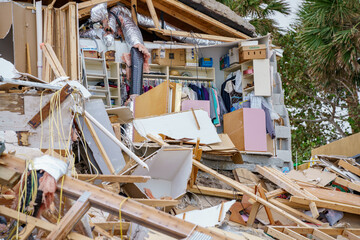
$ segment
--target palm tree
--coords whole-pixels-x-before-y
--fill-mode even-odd
[[[305,0],[302,5],[298,15],[299,16],[298,23],[301,27],[298,39],[303,48],[312,58],[312,63],[310,68],[312,76],[316,78],[329,88],[335,88],[343,90],[345,97],[345,101],[348,107],[350,122],[353,132],[360,132],[360,108],[358,91],[360,91],[360,66],[358,62],[360,55],[360,5],[359,0]]]
[[[277,22],[273,19],[271,17],[277,12],[281,13],[285,15],[290,15],[290,9],[289,5],[286,1],[282,0],[217,0],[220,2],[228,6],[232,10],[241,16],[250,19],[249,21],[255,28],[257,33],[261,35],[265,35],[268,33],[275,33],[282,29],[280,29]]]

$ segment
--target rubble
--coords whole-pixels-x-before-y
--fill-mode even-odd
[[[41,1],[34,6],[16,2],[0,2],[0,12],[8,10],[6,26],[0,31],[1,35],[0,84],[0,239],[259,239],[359,239],[360,191],[360,166],[355,157],[359,152],[353,147],[343,156],[326,155],[326,146],[316,150],[314,156],[306,163],[292,167],[290,125],[284,104],[280,77],[276,70],[276,55],[271,46],[270,35],[253,39],[245,33],[253,31],[253,27],[234,13],[228,20],[239,27],[233,28],[205,14],[214,10],[213,6],[200,12],[190,7],[202,1],[144,0],[129,8],[127,1],[118,1],[125,5],[113,6],[114,2],[96,1],[68,2],[54,9],[55,1],[41,8]],[[157,37],[168,40],[168,29],[162,28],[156,11],[163,11],[171,26],[183,20],[185,29],[191,29],[192,25],[205,33],[186,32],[174,27],[174,38],[183,42],[158,42]],[[248,60],[232,56],[232,65],[217,51],[243,54],[242,48],[255,45]],[[27,54],[18,49],[20,28],[28,26],[25,34]],[[190,33],[193,40],[199,39],[218,45],[202,47],[184,41]],[[12,17],[18,11],[27,16],[22,22]],[[160,57],[164,65],[149,63],[152,59]],[[142,26],[140,17],[151,21],[151,26]],[[2,48],[11,44],[12,58]],[[173,49],[180,49],[179,59],[174,59]],[[349,143],[346,139],[331,145]],[[167,17],[172,11],[176,13],[171,19]],[[209,33],[206,25],[215,27]],[[132,58],[131,64],[122,57]],[[150,56],[149,52],[154,52],[160,56]],[[9,38],[13,33],[17,34],[13,40]],[[41,25],[45,31],[37,31]]]

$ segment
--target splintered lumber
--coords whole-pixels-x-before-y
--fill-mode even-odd
[[[85,181],[89,180],[93,181],[96,180],[100,180],[106,182],[110,182],[129,183],[141,183],[146,182],[152,178],[149,176],[142,176],[122,175],[107,175],[83,174],[77,174],[77,178],[80,180],[85,180]]]
[[[94,140],[97,147],[100,152],[103,159],[110,172],[110,173],[115,174],[115,169],[112,164],[110,159],[107,154],[96,132],[90,120],[85,116],[84,115],[84,120],[93,139]]]
[[[247,221],[247,226],[251,227],[253,224],[256,218],[256,216],[261,205],[259,202],[255,202],[252,206],[250,214]]]
[[[284,233],[277,229],[270,227],[268,227],[266,231],[267,233],[268,234],[273,237],[277,239],[284,240],[296,240],[297,238],[292,237]]]
[[[66,77],[66,74],[61,64],[51,46],[49,43],[45,43],[41,45],[41,49],[42,49],[47,61],[52,69],[54,73],[56,78],[58,78],[62,76]]]
[[[152,0],[146,0],[146,3],[148,7],[150,13],[155,26],[158,29],[160,29],[160,26],[158,18],[153,4]]]
[[[7,207],[0,205],[0,215],[9,217],[10,218],[15,219],[19,219],[20,222],[25,223],[30,223],[38,228],[43,230],[47,232],[49,232],[53,231],[57,229],[56,225],[40,219],[27,215],[26,214],[17,212],[17,211]],[[91,239],[87,237],[75,232],[70,232],[67,237],[70,239],[83,240],[89,240]]]
[[[267,206],[265,206],[265,210],[268,217],[269,221],[271,225],[275,225],[275,222],[272,215],[270,208]],[[257,188],[260,196],[260,197],[264,199],[265,201],[266,199],[266,198],[264,190],[260,184],[259,183]]]
[[[280,238],[284,235],[277,235],[277,231],[285,234],[285,236],[288,235],[296,239],[302,240],[306,240],[311,239],[303,236],[310,234],[316,237],[316,239],[327,240],[331,240],[336,239],[331,236],[341,236],[345,237],[349,239],[359,239],[360,229],[358,228],[327,228],[321,227],[317,228],[303,227],[299,227],[285,226],[287,227],[279,226],[270,226],[266,228],[266,232],[270,235],[276,238],[281,239],[290,239],[288,238]],[[348,237],[350,235],[355,238]],[[301,235],[302,237],[298,236]]]
[[[133,200],[125,198],[119,195],[80,180],[77,180],[68,176],[64,176],[63,181],[59,181],[57,185],[58,192],[61,188],[65,196],[71,198],[79,198],[85,191],[90,192],[89,201],[93,207],[100,209],[114,215],[118,215],[121,210],[122,217],[127,220],[155,230],[172,237],[177,238],[185,238],[193,236],[200,236],[214,240],[227,240],[236,239],[229,237],[225,237],[221,234],[175,217],[151,207],[144,205]],[[0,160],[4,162],[9,169],[12,169],[22,173],[25,169],[25,161],[19,158],[4,153],[0,158]]]
[[[50,105],[51,105],[50,101],[27,123],[33,128],[36,129],[41,123],[41,121],[43,121],[49,116],[50,112]],[[73,91],[73,90],[68,83],[61,89],[60,94],[60,103],[64,102],[65,100]]]
[[[168,146],[170,145],[161,139],[157,137],[156,137],[152,134],[147,134],[147,138],[148,138],[156,143],[157,143],[161,146]]]
[[[21,239],[28,239],[31,234],[35,228],[36,226],[34,224],[30,223],[28,223],[24,229],[23,227],[23,229],[19,234],[20,237],[21,235]]]
[[[355,214],[360,215],[360,207],[358,206],[350,205],[346,204],[338,203],[322,200],[310,200],[306,198],[296,196],[292,196],[290,199],[290,202],[306,205],[310,204],[311,201],[315,202],[318,207],[336,210]]]
[[[338,164],[338,165],[351,172],[359,176],[360,176],[360,168],[352,165],[349,163],[343,160],[340,160]]]
[[[289,214],[283,210],[263,199],[254,194],[252,189],[249,188],[230,178],[225,176],[206,166],[195,160],[193,160],[193,165],[206,172],[218,179],[226,183],[232,187],[240,191],[244,194],[249,196],[252,199],[260,203],[265,206],[267,206],[271,209],[275,211],[292,221],[301,226],[306,226],[308,225],[301,221],[297,218]]]
[[[262,167],[258,165],[257,166],[257,172],[258,172],[262,175],[270,180],[270,181],[279,186],[291,194],[295,196],[299,196],[310,199],[318,199],[317,197],[308,192],[303,189],[298,185],[279,171],[275,169],[267,167]],[[317,218],[319,215],[317,208],[317,207],[314,203],[310,202],[309,205],[312,214],[314,218]]]
[[[279,188],[279,189],[274,190],[266,193],[265,195],[267,199],[273,198],[279,196],[279,195],[287,193],[284,189]]]
[[[360,196],[355,194],[343,192],[335,190],[326,189],[309,187],[305,187],[306,190],[311,193],[316,195],[319,199],[328,201],[333,202],[337,202],[339,203],[352,205],[360,207]]]
[[[241,192],[223,189],[220,189],[208,187],[203,186],[195,185],[195,187],[190,187],[188,186],[187,190],[193,193],[199,194],[212,196],[225,198],[230,199],[239,199],[242,194]]]
[[[312,217],[311,217],[306,214],[291,207],[281,202],[277,199],[276,199],[272,198],[274,199],[269,199],[268,201],[276,206],[293,215],[299,218],[318,225],[322,225],[324,223]]]
[[[76,224],[90,208],[90,203],[88,199],[91,194],[90,192],[84,192],[72,206],[61,220],[56,229],[52,231],[51,232],[47,237],[48,240],[59,240],[64,239]]]
[[[342,235],[350,240],[360,240],[360,236],[358,236],[355,234],[347,230],[345,230]]]
[[[351,182],[342,178],[338,177],[335,180],[335,182],[339,184],[354,190],[360,192],[360,182],[354,183],[356,182]]]

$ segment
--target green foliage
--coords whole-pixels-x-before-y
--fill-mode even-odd
[[[261,35],[265,35],[268,33],[277,33],[280,29],[276,21],[274,19],[270,18],[277,12],[281,13],[285,15],[289,15],[290,11],[289,5],[286,1],[282,0],[217,0],[220,2],[228,6],[232,10],[241,16],[250,19],[249,21],[255,28],[257,33]]]

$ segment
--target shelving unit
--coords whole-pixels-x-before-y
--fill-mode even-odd
[[[242,75],[242,83],[243,95],[245,96],[254,90],[255,96],[271,96],[271,87],[270,64],[269,59],[254,59],[238,64],[234,64],[227,68],[223,69],[225,77],[230,73],[235,71],[240,70]],[[251,65],[255,72],[252,74],[244,74],[242,73],[250,67]],[[248,87],[248,83],[252,85],[251,87]]]
[[[92,95],[91,98],[99,98],[103,100],[105,107],[109,108],[121,106],[120,83],[120,76],[119,63],[117,62],[106,61],[104,57],[100,58],[95,58],[83,57],[83,54],[81,54],[81,63],[83,84],[89,91]],[[103,85],[104,86],[98,86],[99,83]]]
[[[155,79],[161,79],[178,80],[201,81],[209,81],[211,82],[215,80],[215,68],[194,67],[190,66],[165,66],[154,64],[150,64],[150,72],[155,73],[153,74],[144,74],[143,76],[144,78]],[[170,75],[170,73],[174,70],[180,72],[180,76]],[[182,76],[183,73],[185,73],[189,76]],[[157,73],[162,73],[160,74],[155,74]]]

